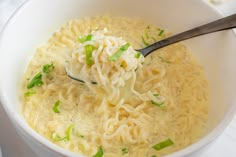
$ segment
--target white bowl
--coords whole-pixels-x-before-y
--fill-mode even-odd
[[[86,16],[99,15],[107,13],[122,16],[132,16],[144,18],[156,24],[173,32],[179,32],[216,19],[222,16],[204,2],[200,0],[106,0],[32,0],[26,2],[14,15],[9,21],[0,35],[0,100],[6,112],[20,135],[39,156],[47,157],[72,156],[80,156],[61,148],[47,140],[33,130],[26,122],[21,115],[18,97],[19,88],[23,74],[28,62],[37,46],[46,41],[53,32],[70,19]],[[235,71],[236,64],[235,60],[236,38],[233,32],[230,30],[200,37],[186,41],[185,43],[193,51],[205,68],[210,84],[211,101],[210,112],[210,116],[207,135],[194,144],[184,149],[169,155],[169,157],[176,157],[189,155],[195,152],[215,139],[226,127],[234,115],[236,108],[236,69]]]

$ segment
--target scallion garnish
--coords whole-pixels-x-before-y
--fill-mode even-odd
[[[161,103],[157,103],[153,101],[151,101],[152,104],[157,106],[160,107],[165,107],[165,103],[163,102]]]
[[[150,28],[150,26],[147,26],[145,30],[145,35],[148,40],[149,36],[148,32]]]
[[[128,148],[122,148],[121,151],[122,151],[122,155],[123,155],[128,153]]]
[[[42,76],[42,72],[38,72],[40,73],[37,73],[29,83],[27,86],[28,89],[30,89],[36,86],[40,86],[43,85]]]
[[[53,63],[49,64],[44,65],[42,69],[43,73],[46,73],[44,74],[49,75],[49,73],[53,68],[54,70],[54,66],[55,67]]]
[[[84,135],[78,135],[82,138],[84,138]]]
[[[118,60],[123,53],[127,50],[130,45],[131,44],[127,43],[126,44],[120,47],[118,51],[108,58],[109,61],[114,61]]]
[[[145,46],[149,46],[150,44],[145,40],[143,36],[142,37],[142,41]]]
[[[155,42],[157,41],[157,39],[153,37],[150,38]]]
[[[161,95],[157,93],[152,95],[155,96],[156,96],[156,97]]]
[[[55,141],[60,141],[65,140],[65,137],[61,137],[54,132],[52,135],[52,139]]]
[[[171,62],[164,59],[163,57],[159,56],[158,56],[162,62],[168,63],[172,63]]]
[[[60,106],[60,100],[58,100],[58,102],[57,100],[52,108],[52,110],[56,113],[60,113],[59,109],[58,108],[59,104]]]
[[[61,140],[69,141],[70,139],[71,134],[72,130],[74,127],[74,125],[72,124],[69,126],[68,126],[65,132],[65,137],[61,137],[54,132],[52,135],[52,139],[56,141],[63,141]]]
[[[93,157],[102,157],[103,155],[103,150],[101,146],[98,148],[97,154],[96,152],[95,156],[94,154]]]
[[[36,93],[36,91],[27,91],[26,93],[25,91],[25,96],[28,97]]]
[[[159,33],[158,36],[162,36],[164,32],[164,30],[163,29],[159,29]]]
[[[152,155],[151,157],[158,157],[156,155]]]
[[[137,52],[135,55],[135,58],[138,58],[136,59],[140,58],[141,54],[142,56],[141,52]]]
[[[164,141],[157,144],[152,147],[153,148],[156,150],[158,150],[158,151],[169,146],[170,146],[174,144],[172,140],[170,139],[168,139]]]
[[[131,44],[130,43],[126,43],[126,44],[120,47],[121,52],[122,51],[126,51],[129,47]]]
[[[95,48],[93,45],[87,45],[85,46],[86,60],[86,64],[88,65],[92,65],[93,64],[92,55],[93,52]]]
[[[71,134],[72,130],[74,127],[74,125],[72,124],[67,128],[65,134],[66,132],[66,138],[69,142]]]
[[[81,43],[83,43],[87,41],[91,41],[92,39],[92,35],[90,33],[89,35],[81,37],[78,37],[78,41]]]

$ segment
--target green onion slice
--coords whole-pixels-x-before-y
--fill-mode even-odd
[[[107,59],[110,61],[114,61],[118,60],[123,53],[129,48],[130,44],[131,43],[126,43],[125,45],[121,46],[119,50]]]
[[[84,138],[84,135],[78,135],[82,138]]]
[[[102,157],[103,155],[103,150],[101,146],[100,146],[96,154],[92,156],[95,157]]]
[[[165,30],[161,29],[159,29],[159,33],[158,36],[162,36],[163,35]]]
[[[88,65],[92,65],[93,63],[92,54],[95,49],[96,48],[92,45],[87,45],[85,46],[86,60],[86,64]]]
[[[66,132],[66,138],[69,142],[71,134],[73,127],[74,129],[74,124],[72,124],[67,128],[65,134]]]
[[[60,100],[58,100],[58,102],[57,100],[52,108],[52,110],[56,113],[60,113],[59,109],[58,108],[59,104],[60,106]]]
[[[142,56],[141,52],[137,52],[135,55],[135,58],[138,58],[136,59],[140,58],[141,54]]]
[[[121,52],[122,51],[125,51],[129,48],[130,44],[131,43],[126,43],[126,44],[120,47]]]
[[[25,96],[28,97],[36,93],[36,91],[27,91],[26,93],[25,91]]]
[[[42,86],[43,85],[42,76],[42,72],[38,72],[40,73],[37,73],[29,83],[27,86],[28,89],[30,89],[36,86]]]
[[[43,66],[42,71],[47,75],[49,75],[49,73],[53,68],[54,70],[54,66],[55,67],[53,63],[49,64],[47,64]]]
[[[148,31],[150,30],[150,26],[147,26],[145,30],[145,35],[148,40],[149,37]]]
[[[161,103],[157,103],[153,101],[151,101],[152,104],[157,106],[160,107],[165,107],[165,103],[163,102]]]
[[[54,132],[52,135],[52,139],[56,141],[60,141],[64,140],[65,141],[69,141],[70,139],[71,134],[73,127],[74,129],[74,124],[70,124],[72,125],[68,126],[65,132],[65,137],[61,137]]]
[[[122,155],[123,155],[128,153],[128,148],[122,148],[121,151],[122,151]]]
[[[81,37],[78,37],[78,41],[81,43],[83,43],[87,41],[91,41],[92,39],[92,35],[90,33],[89,35]]]
[[[159,56],[158,56],[162,62],[168,63],[172,63],[171,62],[164,59],[163,57]]]
[[[61,141],[66,139],[66,137],[61,137],[54,132],[52,135],[52,139],[55,141]]]
[[[152,95],[155,96],[156,96],[156,97],[161,95],[157,93]]]
[[[150,44],[145,40],[143,36],[141,37],[142,39],[142,41],[145,46],[149,46]]]
[[[164,148],[168,147],[174,144],[172,140],[168,138],[168,139],[153,146],[152,148],[154,148],[154,149],[159,151],[160,150]]]

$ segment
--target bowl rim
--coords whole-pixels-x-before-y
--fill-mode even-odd
[[[12,123],[15,129],[16,129],[20,128],[23,133],[29,136],[40,145],[49,150],[59,154],[64,157],[68,156],[73,157],[83,157],[85,156],[81,154],[77,154],[63,148],[53,143],[32,129],[20,114],[8,107],[8,104],[10,104],[7,99],[4,90],[3,90],[0,85],[0,102]],[[214,129],[201,138],[196,142],[182,149],[172,153],[166,156],[167,157],[176,157],[185,156],[189,155],[203,147],[207,145],[211,142],[223,132],[231,121],[236,113],[236,105],[233,105],[230,110],[217,125]],[[0,33],[0,47],[1,49],[1,45],[5,31],[7,28],[24,9],[26,7],[33,1],[31,0],[25,0],[16,10],[10,17],[5,24],[2,29]],[[219,17],[223,17],[222,12],[213,7],[203,0],[202,1],[202,5],[205,5]],[[236,39],[236,33],[232,30],[231,30],[235,37]],[[0,84],[2,83],[1,78],[0,76]],[[236,103],[235,101],[233,104]]]

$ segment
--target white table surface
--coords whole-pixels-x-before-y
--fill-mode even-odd
[[[38,157],[32,151],[22,140],[16,133],[15,130],[9,121],[1,105],[0,104],[0,157]],[[201,157],[236,157],[236,115],[235,117],[227,128],[221,136],[215,140],[213,144],[201,154]],[[15,10],[24,0],[0,0],[0,31],[6,22],[9,17]],[[210,0],[216,2],[212,5],[218,9],[223,15],[229,15],[236,12],[236,0]],[[199,155],[195,156],[190,157],[199,157]],[[2,155],[1,153],[2,149]]]

